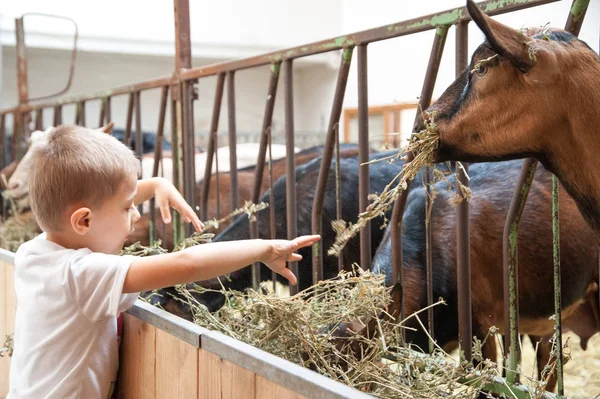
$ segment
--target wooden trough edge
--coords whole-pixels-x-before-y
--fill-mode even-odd
[[[219,357],[304,396],[311,398],[354,398],[358,399],[372,398],[372,396],[291,362],[217,332],[208,330],[145,302],[139,299],[127,313],[174,336],[197,348],[201,348]]]

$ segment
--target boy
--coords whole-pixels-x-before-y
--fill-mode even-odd
[[[35,162],[29,180],[31,208],[44,234],[22,245],[17,252],[15,263],[15,288],[18,304],[15,323],[14,352],[11,364],[9,398],[107,398],[111,393],[118,366],[117,315],[134,304],[139,292],[182,283],[208,279],[231,272],[259,260],[295,284],[297,278],[285,267],[286,261],[297,261],[302,257],[294,252],[317,241],[320,236],[306,236],[291,240],[252,240],[206,244],[174,253],[143,258],[117,255],[140,216],[135,206],[155,195],[165,222],[169,222],[169,208],[173,207],[199,230],[202,226],[196,215],[173,186],[164,179],[138,180],[139,162],[130,150],[111,136],[85,128],[73,126],[59,126],[48,133],[46,142],[32,149]]]

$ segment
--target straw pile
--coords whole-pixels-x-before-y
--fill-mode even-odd
[[[461,193],[456,192],[451,200],[456,204],[465,199],[469,200],[471,196],[469,188],[464,186],[456,179],[452,182],[447,178],[448,173],[435,168],[433,154],[439,143],[439,135],[435,120],[435,113],[431,113],[425,120],[425,129],[412,135],[407,146],[394,155],[369,162],[371,163],[384,161],[391,163],[399,159],[405,160],[411,152],[415,157],[410,161],[405,163],[400,173],[388,183],[382,193],[369,195],[370,203],[365,211],[358,215],[357,223],[348,223],[342,220],[332,221],[332,227],[336,234],[336,241],[327,254],[338,256],[349,240],[357,235],[366,225],[369,220],[378,217],[384,217],[382,229],[386,227],[387,221],[385,214],[391,207],[396,199],[407,189],[408,182],[413,180],[422,168],[428,166],[433,167],[433,174],[432,185],[441,181],[446,182],[450,191],[455,184],[461,187]],[[435,190],[433,190],[431,200],[435,199]]]

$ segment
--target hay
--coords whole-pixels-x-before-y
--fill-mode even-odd
[[[357,223],[348,223],[343,220],[332,221],[332,227],[337,236],[332,248],[328,249],[328,254],[338,256],[349,240],[357,235],[366,225],[368,221],[377,217],[383,217],[384,222],[380,228],[384,229],[387,225],[387,219],[385,214],[391,207],[397,198],[407,189],[408,183],[416,177],[422,167],[433,167],[433,173],[432,186],[441,181],[446,182],[450,191],[455,185],[461,188],[451,197],[452,204],[458,204],[464,199],[471,200],[471,191],[456,179],[454,184],[448,180],[447,173],[435,167],[433,155],[439,144],[439,135],[435,120],[436,114],[431,112],[425,120],[425,129],[412,135],[407,146],[394,155],[374,160],[368,163],[385,161],[391,163],[399,159],[407,159],[406,154],[413,153],[415,158],[409,162],[405,163],[400,173],[393,178],[385,187],[381,194],[370,194],[368,199],[372,202],[367,206],[366,210],[358,215]],[[435,199],[435,190],[432,190],[432,199]]]
[[[3,221],[3,222],[0,226],[0,248],[15,252],[21,244],[34,238],[41,232],[33,216],[25,217],[18,214],[16,216],[12,216]]]
[[[264,286],[258,291],[250,290],[244,293],[236,291],[210,290],[196,285],[176,286],[181,297],[176,299],[190,306],[195,324],[214,330],[320,373],[328,377],[380,398],[477,398],[483,384],[499,379],[499,374],[494,363],[485,360],[475,368],[465,362],[458,364],[438,347],[432,355],[425,355],[405,347],[401,337],[402,323],[396,323],[386,316],[391,301],[390,289],[385,287],[383,275],[370,273],[357,267],[353,272],[341,272],[336,278],[324,281],[292,297],[279,297]],[[225,305],[215,313],[210,313],[205,306],[197,302],[194,295],[207,292],[220,292],[226,296]],[[374,334],[370,337],[363,330],[368,325],[375,325]],[[468,385],[461,382],[470,380]]]
[[[14,345],[14,335],[12,334],[8,334],[6,335],[5,336],[5,342],[3,346],[4,347],[0,347],[0,357],[4,357],[5,353],[8,357],[12,357],[13,353]]]

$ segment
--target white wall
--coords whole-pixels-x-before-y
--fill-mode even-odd
[[[334,36],[341,31],[341,6],[344,0],[308,0],[300,1],[256,0],[250,1],[228,0],[210,1],[190,0],[191,36],[194,56],[201,57],[215,53],[226,58],[236,58],[300,44]],[[128,52],[173,55],[174,36],[173,0],[154,1],[134,0],[106,0],[98,2],[71,0],[53,1],[35,0],[3,1],[0,22],[0,29],[12,33],[14,29],[14,18],[28,12],[47,13],[69,17],[78,22],[81,49],[99,51],[124,51]],[[67,22],[31,16],[26,18],[26,28],[32,45],[46,47],[71,46],[70,36],[73,30]],[[4,34],[2,38],[5,44],[14,44],[14,34]],[[46,38],[52,32],[51,41]]]

